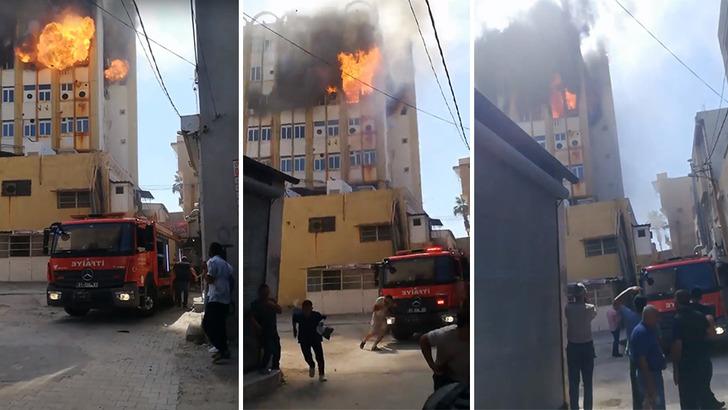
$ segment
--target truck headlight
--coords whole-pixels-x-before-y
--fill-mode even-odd
[[[127,292],[118,292],[116,295],[119,300],[122,301],[127,301],[131,300],[131,294]]]
[[[386,320],[387,325],[391,325],[394,324],[395,320],[395,318],[393,317],[387,317]]]
[[[716,334],[718,335],[722,335],[725,331],[724,327],[720,326],[717,326],[716,329]]]
[[[48,294],[50,300],[57,301],[61,299],[61,292],[55,291],[49,291]]]
[[[454,323],[455,319],[456,318],[452,315],[444,315],[443,318],[442,318],[445,323]]]

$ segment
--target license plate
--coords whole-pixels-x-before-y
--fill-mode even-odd
[[[410,313],[423,313],[427,311],[427,309],[425,308],[411,308],[407,311]]]
[[[98,288],[98,282],[77,282],[76,287],[79,288]]]

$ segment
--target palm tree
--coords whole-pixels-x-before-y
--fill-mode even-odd
[[[183,181],[181,175],[179,171],[177,171],[175,175],[175,181],[172,187],[173,194],[174,193],[178,193],[179,195],[179,206],[183,205]]]
[[[462,195],[456,197],[456,204],[453,209],[454,216],[462,215],[464,225],[467,233],[469,237],[470,226],[469,219],[469,204],[465,200]]]

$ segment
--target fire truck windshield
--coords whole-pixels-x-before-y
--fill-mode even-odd
[[[451,256],[440,256],[432,257],[424,256],[419,258],[396,259],[390,260],[390,264],[395,269],[384,269],[384,276],[382,286],[385,288],[451,283],[457,279],[457,273],[455,261]]]
[[[63,225],[54,236],[51,252],[53,257],[94,256],[113,256],[130,254],[133,250],[133,231],[131,223],[95,223],[91,224],[75,224]]]
[[[718,286],[712,264],[705,262],[692,264],[682,265],[669,268],[651,270],[647,272],[642,284],[645,291],[645,295],[649,297],[657,297],[672,296],[676,290],[683,289],[690,291],[695,288],[699,288],[705,291],[714,291]]]

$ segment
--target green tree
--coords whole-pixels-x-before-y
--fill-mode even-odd
[[[463,220],[464,226],[469,237],[470,232],[469,211],[469,206],[461,194],[460,196],[456,197],[456,204],[453,209],[454,216],[462,216]]]
[[[177,171],[175,175],[175,180],[173,185],[172,188],[173,193],[175,193],[179,194],[179,206],[183,205],[183,181],[179,171]]]

